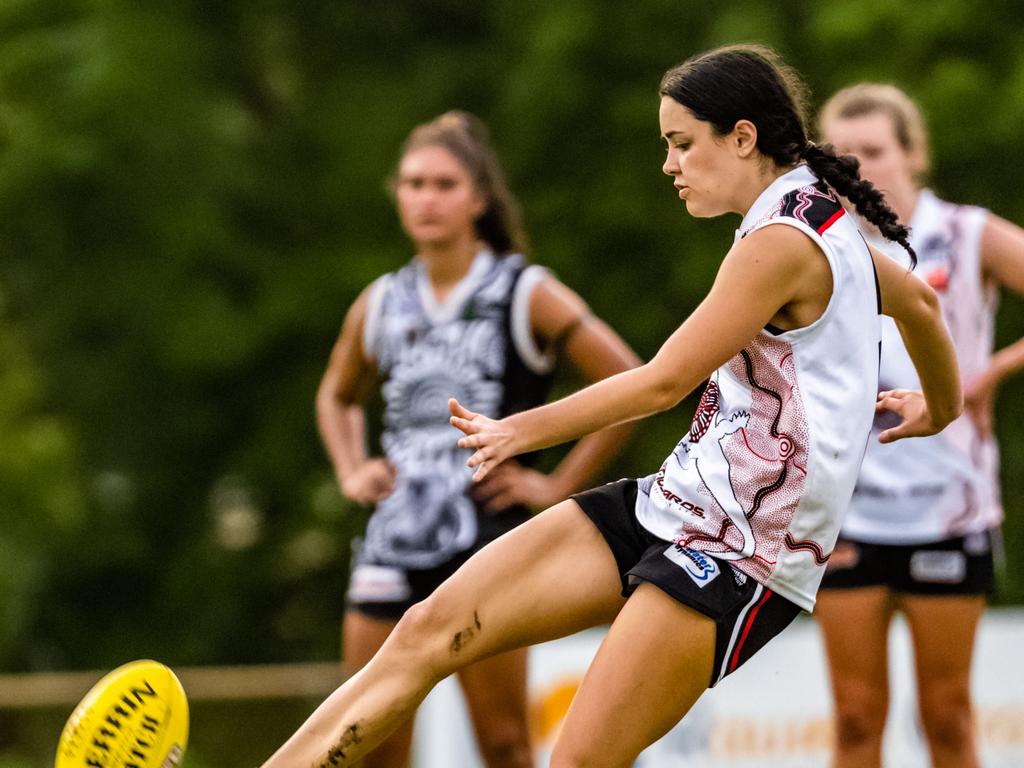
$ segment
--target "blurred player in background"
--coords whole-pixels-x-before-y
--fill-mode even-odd
[[[884,439],[935,433],[961,412],[961,393],[955,358],[933,291],[902,266],[869,248],[836,196],[840,192],[891,239],[906,244],[907,232],[873,186],[857,177],[856,165],[807,140],[802,83],[768,48],[735,45],[696,56],[667,72],[661,82],[659,120],[667,155],[662,169],[692,215],[706,218],[735,212],[744,218],[707,296],[647,364],[599,382],[556,402],[496,420],[451,401],[452,423],[465,433],[458,444],[473,449],[474,480],[484,482],[510,457],[671,408],[710,376],[690,429],[657,473],[608,484],[556,504],[478,552],[428,598],[410,609],[371,662],[330,696],[264,767],[352,766],[408,717],[431,688],[445,677],[494,654],[612,622],[563,723],[551,758],[552,768],[624,768],[683,717],[703,691],[740,667],[805,609],[810,610],[855,482],[877,404],[903,416]],[[897,317],[921,375],[922,391],[896,391],[877,398],[879,313]],[[582,124],[573,140],[588,140],[590,128]],[[663,275],[646,275],[654,291]]]
[[[970,667],[975,632],[994,578],[993,553],[1002,516],[997,474],[997,451],[992,432],[993,398],[1001,381],[1024,368],[1024,339],[993,354],[994,315],[1000,287],[1024,294],[1024,230],[985,210],[942,201],[922,185],[929,165],[926,130],[918,107],[900,90],[890,85],[860,84],[840,91],[823,106],[819,126],[824,140],[859,159],[861,175],[884,192],[887,202],[911,228],[910,241],[918,257],[917,273],[937,291],[956,350],[965,388],[965,413],[940,434],[891,446],[871,440],[843,527],[820,592],[817,614],[825,635],[837,715],[836,768],[879,767],[888,702],[887,637],[892,614],[899,609],[907,618],[912,638],[921,718],[935,768],[977,766],[970,698]],[[879,389],[916,388],[919,380],[894,322],[884,319]],[[905,251],[893,247],[868,224],[869,242],[903,265],[907,263]],[[874,431],[890,427],[890,414],[880,413]]]
[[[417,253],[409,264],[372,282],[349,310],[317,397],[318,424],[345,496],[358,504],[375,504],[351,574],[343,632],[345,672],[353,675],[373,657],[410,606],[427,598],[476,551],[544,508],[592,481],[625,443],[629,427],[615,427],[582,439],[549,475],[530,468],[530,457],[504,462],[484,483],[472,486],[466,451],[458,448],[448,419],[447,400],[452,394],[495,419],[544,403],[557,359],[562,358],[589,383],[640,364],[633,352],[610,328],[592,315],[581,298],[542,267],[525,263],[526,243],[519,212],[481,122],[467,113],[450,112],[413,130],[404,146],[393,185],[399,218]],[[490,768],[526,768],[533,765],[527,720],[525,648],[480,660],[458,671],[485,764]],[[368,768],[399,768],[409,763],[412,719],[362,762]],[[367,456],[363,405],[378,386],[384,402],[383,456]]]

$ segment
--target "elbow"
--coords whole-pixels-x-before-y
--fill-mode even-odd
[[[918,299],[921,314],[933,322],[943,322],[941,305],[937,293],[928,285],[922,281],[920,287]]]
[[[330,387],[321,382],[314,399],[314,405],[316,413],[322,415],[336,403],[336,399]]]
[[[325,378],[318,388],[314,400],[315,413],[322,418],[328,418],[341,409],[353,405],[337,388],[336,382]]]
[[[932,287],[919,278],[915,277],[912,284],[912,289],[902,317],[897,317],[896,320],[910,326],[918,333],[933,333],[937,331],[942,334],[948,335],[940,301],[937,293]]]
[[[955,420],[963,413],[964,403],[962,388],[958,387],[955,397],[942,407],[937,418],[933,416],[933,421],[942,429]]]
[[[641,369],[648,369],[648,380],[646,390],[646,399],[652,413],[662,412],[674,407],[683,399],[687,393],[676,377],[669,376],[648,364]]]

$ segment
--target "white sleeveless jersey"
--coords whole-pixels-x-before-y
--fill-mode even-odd
[[[995,441],[981,437],[966,412],[938,435],[883,445],[877,442],[877,432],[892,425],[894,417],[884,414],[878,418],[843,528],[843,535],[859,541],[895,544],[918,544],[976,533],[1000,525],[1002,515],[998,478],[998,454]],[[949,204],[925,189],[920,193],[911,223],[911,243],[919,257],[916,273],[936,290],[957,354],[962,380],[967,381],[986,370],[993,348],[997,291],[994,285],[983,283],[980,255],[981,234],[988,214],[984,209]],[[883,317],[882,357],[879,386],[883,389],[920,387],[919,379],[893,320]],[[869,235],[872,245],[909,267],[906,252],[877,237]]]
[[[468,273],[440,304],[436,299],[423,265],[416,261],[378,279],[370,290],[362,344],[383,378],[384,424],[380,442],[385,456],[398,469],[393,492],[379,503],[370,517],[359,556],[361,561],[417,569],[432,568],[476,544],[478,530],[478,509],[467,493],[473,471],[465,465],[472,450],[457,448],[458,433],[450,426],[447,399],[453,396],[470,409],[495,418],[541,404],[546,398],[555,358],[537,347],[530,328],[529,305],[533,289],[548,273],[542,266],[526,266],[521,255],[497,257],[485,249],[477,254]]]
[[[656,474],[640,480],[636,511],[639,522],[657,537],[730,561],[735,568],[807,610],[811,609],[855,482],[871,426],[876,395],[880,337],[878,289],[870,254],[853,218],[845,213],[834,192],[803,165],[777,179],[759,196],[737,231],[737,240],[767,225],[784,224],[802,231],[820,247],[831,268],[834,290],[821,318],[805,328],[775,333],[765,330],[711,376],[688,432]]]

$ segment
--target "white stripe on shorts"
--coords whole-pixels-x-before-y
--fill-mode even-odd
[[[728,668],[730,656],[732,655],[742,625],[747,614],[753,605],[755,605],[764,591],[764,587],[758,583],[751,599],[743,608],[739,614],[733,628],[732,633],[722,663],[719,674],[716,680],[716,684],[722,680],[726,674]]]

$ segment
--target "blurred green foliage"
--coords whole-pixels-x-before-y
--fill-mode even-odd
[[[89,0],[7,0],[0,10],[0,670],[104,668],[147,655],[178,665],[335,658],[350,539],[364,524],[365,514],[341,501],[314,429],[312,397],[343,314],[361,287],[410,256],[383,185],[409,128],[451,107],[467,108],[486,119],[525,209],[537,260],[550,266],[647,358],[706,291],[737,222],[688,220],[662,173],[656,90],[662,71],[698,50],[735,40],[771,43],[809,80],[816,106],[837,88],[864,78],[898,83],[920,100],[932,128],[935,189],[949,199],[983,205],[1024,223],[1024,159],[1015,151],[1024,123],[1024,22],[1017,2],[843,0],[705,3],[660,0],[466,3],[449,0],[307,0],[244,2]],[[1024,384],[1006,388],[999,405],[1008,517],[1008,555],[1001,600],[1024,601]],[[647,422],[610,475],[643,474],[655,467],[689,423],[690,404]],[[999,318],[1000,342],[1024,336],[1024,303],[1010,299]]]

